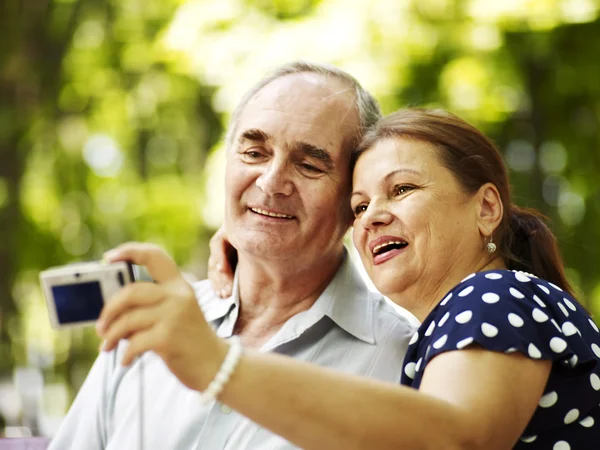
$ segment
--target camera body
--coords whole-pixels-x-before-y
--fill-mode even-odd
[[[98,318],[105,302],[109,299],[124,286],[135,281],[133,265],[126,262],[107,263],[95,262],[87,262],[52,268],[42,271],[39,276],[47,306],[51,323],[54,328],[67,328],[94,323]]]

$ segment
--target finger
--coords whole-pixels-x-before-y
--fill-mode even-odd
[[[132,242],[123,244],[114,249],[109,251],[104,254],[105,259],[110,262],[121,261],[129,261],[135,264],[145,266],[151,278],[158,283],[162,283],[181,278],[181,273],[178,267],[172,258],[160,247],[156,245],[145,243]]]
[[[227,264],[225,244],[226,238],[223,226],[216,231],[216,233],[212,237],[209,242],[210,257],[209,260],[209,269],[213,268],[220,272]]]
[[[110,299],[105,304],[102,310],[96,326],[98,333],[102,336],[106,330],[116,318],[129,309],[139,307],[149,306],[157,303],[164,298],[164,287],[153,283],[141,282],[137,282],[128,285],[122,289]]]
[[[129,344],[120,363],[124,366],[128,366],[134,361],[136,357],[141,356],[146,352],[154,349],[157,339],[156,332],[156,328],[149,328],[135,334],[130,337]]]
[[[214,291],[219,295],[221,291],[225,286],[223,276],[215,267],[211,267],[209,263],[209,266],[207,276]]]
[[[131,336],[149,328],[156,323],[157,319],[162,316],[160,308],[156,306],[151,307],[139,308],[133,309],[117,317],[107,329],[104,334],[106,339],[103,348],[104,351],[111,351],[116,347],[121,339],[127,339]]]

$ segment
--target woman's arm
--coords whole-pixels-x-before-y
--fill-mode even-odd
[[[517,353],[507,355],[475,348],[440,353],[426,365],[420,392],[406,387],[348,375],[297,361],[283,356],[247,351],[219,399],[254,421],[306,449],[399,449],[510,449],[528,423],[544,390],[551,367],[550,361],[531,360]],[[185,281],[176,265],[162,250],[150,245],[131,243],[122,246],[106,255],[108,260],[128,260],[145,266],[156,283],[133,283],[124,288],[105,305],[97,326],[100,334],[106,339],[105,351],[113,349],[121,338],[129,338],[129,343],[123,357],[123,364],[128,364],[145,351],[155,351],[178,379],[191,389],[203,391],[214,377],[227,352],[227,344],[217,337],[205,321],[190,285]]]
[[[271,354],[247,352],[222,394],[221,400],[258,423],[305,449],[448,449],[511,449],[531,418],[545,387],[551,366],[550,361],[535,361],[518,354],[505,355],[475,348],[447,353],[435,357],[426,368],[420,392],[406,387],[343,374]]]

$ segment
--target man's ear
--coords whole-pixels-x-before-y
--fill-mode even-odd
[[[496,186],[491,183],[487,183],[480,187],[475,197],[477,201],[477,218],[479,226],[479,230],[482,235],[487,237],[494,232],[501,222],[502,220],[504,206],[499,192]]]

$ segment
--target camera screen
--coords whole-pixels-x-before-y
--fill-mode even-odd
[[[99,281],[93,281],[57,286],[53,286],[52,289],[56,307],[57,319],[60,324],[66,324],[96,320],[99,316],[103,306],[103,298]]]

